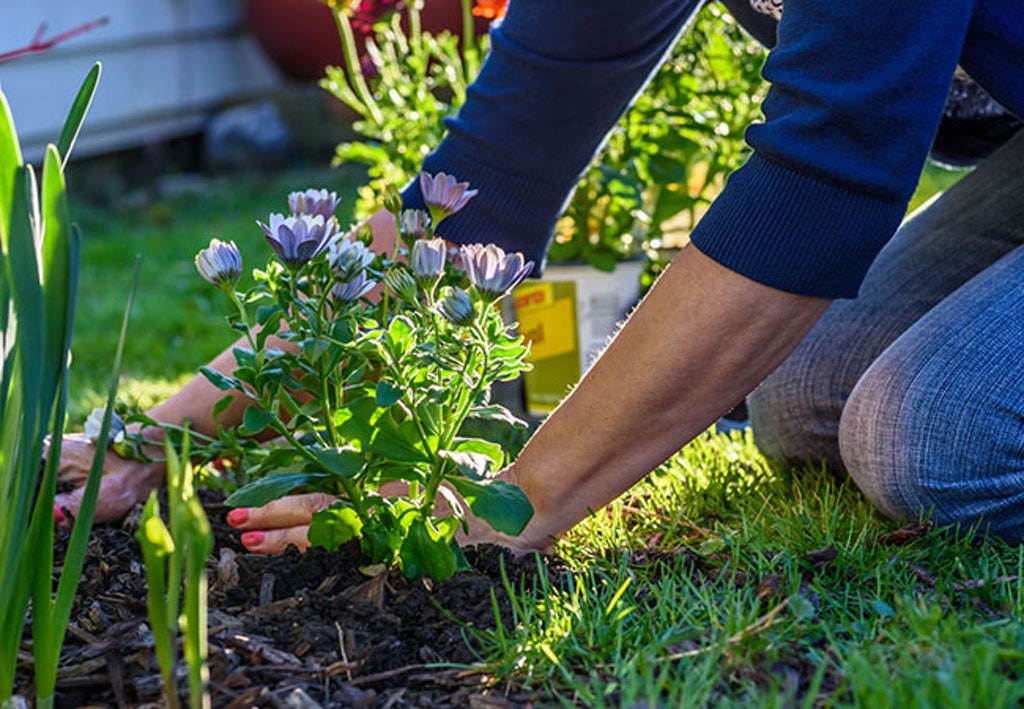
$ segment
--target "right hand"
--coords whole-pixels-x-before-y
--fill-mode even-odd
[[[151,490],[159,488],[165,477],[165,467],[163,463],[146,463],[122,458],[108,450],[106,455],[95,512],[94,524],[117,520],[125,516],[135,504],[144,502]],[[75,487],[69,492],[58,494],[55,499],[55,516],[58,526],[68,529],[78,513],[85,486],[96,450],[95,445],[82,433],[64,435],[61,444],[61,456],[57,472],[58,484],[69,484]]]

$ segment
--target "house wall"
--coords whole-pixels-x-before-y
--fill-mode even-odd
[[[40,54],[26,56],[0,65],[0,84],[7,96],[28,161],[37,161],[47,143],[56,141],[68,109],[86,73],[97,60],[103,65],[99,88],[75,149],[76,158],[135,146],[197,132],[212,113],[225,106],[279,87],[283,80],[264,58],[247,32],[243,19],[243,0],[93,0],[85,4],[79,0],[0,0],[0,53],[28,45],[44,21],[47,25],[45,39],[104,16],[109,22]]]

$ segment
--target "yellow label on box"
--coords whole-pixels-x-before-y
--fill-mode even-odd
[[[547,307],[532,308],[519,314],[519,331],[530,344],[530,353],[528,361],[533,362],[576,351],[576,346],[573,302],[567,298],[556,299]]]
[[[575,285],[572,281],[542,282],[519,286],[515,291],[514,300],[519,331],[530,344],[531,350],[528,359],[534,367],[524,375],[527,410],[532,414],[539,415],[552,411],[580,376],[580,359],[578,342]]]

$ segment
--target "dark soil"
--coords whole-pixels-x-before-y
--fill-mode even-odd
[[[492,687],[477,662],[471,630],[495,628],[494,597],[502,623],[509,625],[511,614],[502,579],[502,568],[514,583],[551,570],[550,559],[539,565],[534,557],[514,558],[499,547],[482,547],[465,551],[473,570],[441,583],[407,581],[395,572],[372,576],[360,570],[368,562],[355,545],[333,553],[315,549],[270,557],[246,553],[236,533],[223,523],[225,508],[209,498],[205,505],[215,533],[215,551],[208,563],[210,583],[209,604],[210,687],[213,707],[314,707],[511,709],[532,707],[541,697],[507,693],[505,684]],[[161,684],[146,613],[146,582],[132,517],[120,526],[98,526],[93,535],[62,658],[56,706],[61,707],[136,707],[162,703]],[[30,652],[19,673],[19,693],[32,697]],[[182,672],[179,693],[185,698],[188,684]]]

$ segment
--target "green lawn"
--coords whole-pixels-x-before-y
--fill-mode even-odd
[[[885,537],[901,525],[881,518],[857,490],[822,471],[773,467],[759,455],[749,436],[701,436],[624,498],[580,525],[557,549],[571,571],[558,582],[515,591],[518,626],[502,633],[468,634],[501,686],[536,691],[543,706],[620,707],[818,707],[823,706],[1008,708],[1024,703],[1024,552],[970,533],[934,529],[900,539]],[[74,347],[72,426],[101,400],[136,255],[142,256],[142,276],[125,355],[123,398],[145,406],[164,396],[234,338],[225,325],[226,299],[196,274],[191,258],[212,236],[236,240],[251,265],[264,262],[268,250],[254,220],[285,208],[287,191],[325,185],[346,195],[342,209],[351,209],[360,174],[321,170],[257,179],[216,179],[201,197],[155,202],[142,209],[111,212],[79,205],[75,214],[83,232],[83,269]]]

